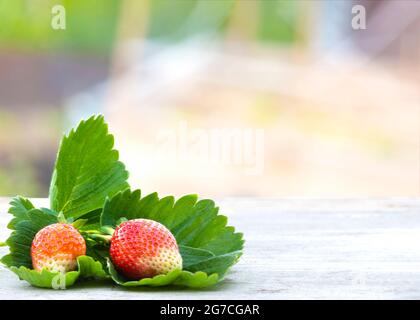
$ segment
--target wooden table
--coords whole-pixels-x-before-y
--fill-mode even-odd
[[[420,199],[366,199],[362,200],[298,199],[267,199],[235,198],[218,201],[221,211],[230,217],[230,222],[245,234],[246,243],[245,252],[239,263],[234,266],[224,282],[207,290],[191,290],[176,288],[155,289],[151,288],[131,289],[96,282],[79,284],[67,290],[52,290],[33,288],[3,267],[0,267],[0,299],[175,299],[329,299],[420,299]],[[0,234],[2,239],[7,238],[8,232],[5,226],[10,217],[6,212],[8,199],[0,199]],[[47,206],[45,199],[36,199],[35,204]],[[1,248],[2,256],[7,248]]]

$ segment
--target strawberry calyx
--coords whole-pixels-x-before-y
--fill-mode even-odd
[[[64,213],[63,212],[59,212],[57,216],[57,222],[62,223],[69,223],[69,222],[64,215]]]
[[[96,242],[100,244],[104,244],[109,245],[113,234],[114,234],[115,229],[109,226],[103,226],[98,230],[85,230],[81,231],[82,235],[87,239]]]
[[[104,244],[109,244],[111,240],[112,236],[110,235],[103,234],[99,233],[89,233],[83,232],[83,233],[88,239]]]

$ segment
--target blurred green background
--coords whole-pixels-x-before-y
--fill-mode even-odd
[[[112,49],[119,13],[120,1],[116,0],[64,0],[60,1],[52,0],[31,1],[25,0],[1,0],[0,5],[0,36],[1,46],[32,51],[37,50],[87,51],[106,52]],[[58,4],[63,5],[69,13],[66,17],[67,32],[58,32],[51,28],[51,8]]]
[[[2,47],[16,48],[28,50],[51,50],[108,52],[112,50],[120,17],[121,9],[124,1],[111,0],[0,0],[0,40]],[[148,11],[148,18],[147,37],[160,40],[176,41],[207,32],[222,36],[226,32],[236,0],[217,0],[213,1],[189,0],[156,0],[147,2],[145,6]],[[291,43],[296,40],[298,16],[302,5],[299,1],[262,1],[255,4],[258,10],[251,17],[243,17],[247,20],[257,20],[258,27],[253,31],[255,40]],[[51,28],[51,8],[58,4],[63,5],[68,13],[66,20],[67,28],[66,32],[57,32]]]

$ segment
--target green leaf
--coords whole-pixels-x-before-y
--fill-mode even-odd
[[[183,261],[183,269],[187,269],[191,266],[196,264],[202,261],[206,260],[215,256],[213,253],[207,250],[185,246],[180,245],[179,248]]]
[[[182,271],[178,278],[174,281],[173,285],[183,286],[191,288],[203,288],[211,286],[217,284],[220,280],[219,276],[215,273],[208,275],[207,273],[200,271],[194,273],[187,271]]]
[[[37,287],[59,289],[65,289],[71,286],[80,278],[89,278],[104,279],[108,277],[106,273],[102,268],[102,264],[87,256],[81,256],[77,258],[78,270],[69,272],[64,274],[57,272],[50,272],[44,269],[41,272],[30,269],[24,266],[18,267],[13,266],[9,268],[18,275],[21,280],[25,280],[32,285]]]
[[[34,209],[34,207],[32,203],[27,199],[20,196],[16,196],[18,197],[13,198],[10,203],[10,207],[8,212],[14,216],[14,218],[8,223],[7,227],[14,230],[16,227],[16,225],[19,221],[27,219],[27,212],[32,209]]]
[[[120,219],[125,218],[129,220],[134,219],[141,214],[142,207],[140,204],[140,198],[141,192],[139,190],[132,192],[128,189],[123,192],[118,193],[110,200],[108,197],[105,202],[104,207],[100,216],[100,222],[102,226],[107,226],[116,227],[117,223]]]
[[[87,256],[81,256],[77,258],[78,266],[78,273],[79,271],[81,277],[86,278],[104,279],[109,277],[108,275],[103,268],[102,264],[100,262],[96,261],[91,257]]]
[[[222,279],[230,267],[237,262],[242,253],[244,240],[241,233],[236,233],[233,227],[227,226],[227,218],[218,214],[218,209],[211,200],[204,200],[198,201],[196,195],[187,195],[175,202],[173,197],[166,197],[161,199],[154,193],[142,198],[140,190],[133,191],[125,190],[106,200],[100,221],[102,226],[116,227],[117,223],[123,218],[132,219],[140,218],[156,220],[166,226],[173,233],[177,240],[183,260],[183,271],[173,284],[195,287],[202,287],[213,284]],[[119,278],[115,275],[116,271],[111,268],[110,273],[114,273],[113,279],[119,284],[124,283],[123,276]]]
[[[107,265],[108,271],[111,277],[117,284],[128,287],[137,286],[165,286],[173,283],[178,277],[182,271],[178,269],[172,271],[167,274],[163,275],[158,275],[152,278],[144,278],[140,280],[136,281],[132,281],[128,280],[118,273],[110,260],[111,259],[107,259]]]
[[[88,219],[79,219],[77,220],[72,223],[72,225],[74,228],[79,229],[83,227],[88,221]]]
[[[118,273],[108,257],[107,264],[108,272],[113,280],[118,284],[126,287],[143,286],[159,286],[172,285],[183,286],[193,288],[202,288],[216,284],[219,280],[219,277],[217,273],[213,273],[209,275],[205,272],[202,271],[192,272],[184,270],[175,270],[165,275],[159,275],[152,278],[146,278],[136,281],[129,280]],[[199,262],[203,262],[203,267],[205,271],[205,265],[204,261],[215,256],[213,254],[206,250],[188,247],[184,246],[180,246],[180,251],[183,257],[183,267],[190,265],[194,268]]]
[[[97,241],[90,240],[92,239],[87,238],[86,241],[87,251],[86,249],[86,254],[91,257],[95,260],[101,262],[102,266],[106,266],[106,261],[109,257],[109,247],[104,245],[100,244],[99,245]]]
[[[63,213],[64,212],[59,212],[57,216],[57,219],[59,223],[68,223],[67,219],[66,218]],[[70,224],[71,223],[73,222],[73,218],[69,218],[70,222],[71,220]]]
[[[129,287],[146,286],[157,287],[171,285],[182,286],[192,288],[202,288],[210,286],[215,284],[220,280],[217,274],[208,275],[204,272],[199,271],[194,273],[188,271],[182,270],[177,269],[172,271],[167,274],[162,275],[158,275],[152,278],[144,278],[140,280],[136,281],[128,280],[118,273],[110,260],[111,259],[107,259],[107,264],[108,272],[113,280],[118,284],[125,287]]]
[[[21,219],[14,225],[15,229],[5,243],[9,246],[10,253],[4,256],[0,261],[9,267],[13,266],[18,267],[23,266],[30,269],[32,268],[32,263],[30,250],[31,250],[32,241],[38,231],[46,226],[57,222],[57,218],[58,214],[50,210],[44,209],[32,209],[26,212],[26,220]]]
[[[69,272],[65,274],[62,274],[58,272],[54,273],[48,271],[44,269],[40,272],[28,268],[24,266],[19,267],[11,266],[10,270],[17,274],[20,280],[24,280],[33,286],[37,287],[46,288],[57,288],[55,289],[64,288],[62,289],[72,286],[79,277],[79,273],[76,271]]]
[[[87,220],[85,224],[78,229],[82,230],[98,230],[100,227],[100,216],[103,208],[99,208],[81,216],[79,219]]]
[[[186,269],[193,272],[201,271],[210,274],[214,273],[218,274],[219,278],[222,279],[230,267],[236,263],[239,259],[242,254],[241,250],[209,258],[190,265]]]
[[[102,116],[94,116],[85,121],[81,121],[76,129],[72,129],[68,135],[64,136],[61,142],[50,187],[50,196],[51,208],[58,212],[63,212],[66,217],[77,218],[102,207],[104,201],[107,196],[112,196],[119,191],[128,188],[127,178],[128,174],[123,164],[118,161],[118,152],[113,149],[115,139],[108,132],[108,127]]]

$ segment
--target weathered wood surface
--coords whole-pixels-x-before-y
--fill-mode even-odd
[[[189,290],[176,288],[156,289],[145,288],[130,289],[95,283],[79,284],[67,290],[58,291],[33,288],[5,268],[0,266],[0,299],[193,299],[325,299],[329,298],[344,299],[420,299],[420,199],[386,199],[346,200],[294,199],[259,200],[246,198],[218,200],[222,212],[230,217],[230,223],[245,234],[246,242],[245,252],[240,262],[234,266],[224,282],[207,290]],[[0,234],[2,239],[7,238],[8,232],[5,226],[10,217],[6,212],[8,199],[0,199]],[[36,203],[46,205],[45,200],[37,200]],[[6,252],[7,248],[1,248],[1,255]]]

